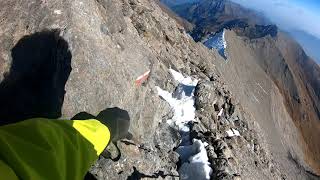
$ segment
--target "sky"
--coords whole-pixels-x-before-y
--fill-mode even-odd
[[[246,7],[254,9],[264,13],[270,20],[276,24],[282,29],[288,31],[298,30],[306,32],[320,39],[320,0],[231,0],[238,3]]]
[[[318,12],[320,11],[320,1],[318,0],[293,0],[296,4],[306,8],[313,11]]]

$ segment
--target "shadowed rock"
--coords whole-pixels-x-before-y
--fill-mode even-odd
[[[61,115],[61,108],[63,103],[65,91],[65,85],[71,71],[71,60],[72,56],[68,48],[68,44],[64,39],[59,36],[59,30],[53,30],[51,31],[47,30],[22,37],[15,46],[11,49],[12,61],[10,71],[5,75],[3,80],[0,85],[0,99],[1,103],[0,108],[0,118],[1,124],[5,124],[12,123],[30,118],[38,117],[55,118],[59,118]]]

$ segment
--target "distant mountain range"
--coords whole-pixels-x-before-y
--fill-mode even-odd
[[[249,36],[247,37],[256,38],[261,37],[269,34],[273,36],[277,33],[277,27],[273,25],[263,16],[257,12],[244,8],[237,4],[230,1],[221,0],[211,1],[213,0],[191,1],[184,1],[185,3],[180,3],[183,1],[176,2],[175,0],[173,3],[168,0],[163,2],[169,6],[174,12],[191,23],[195,25],[194,29],[190,33],[196,41],[201,41],[203,37],[214,32],[218,32],[225,28],[237,30],[238,34]]]
[[[200,0],[161,0],[161,2],[169,7],[173,7],[174,6],[183,4],[188,3],[193,3],[202,1]]]
[[[195,25],[195,29],[189,32],[196,41],[201,41],[201,37],[205,36],[207,30],[215,32],[219,31],[223,28],[247,28],[246,36],[251,36],[251,38],[261,37],[267,34],[271,34],[274,36],[277,30],[276,26],[261,13],[244,7],[231,1],[221,0],[161,0],[161,2],[169,7],[177,14]],[[320,39],[304,31],[293,30],[288,32],[294,39],[300,43],[308,55],[314,59],[319,65],[320,61],[320,54],[318,47],[320,44]],[[257,28],[253,27],[257,25]]]
[[[320,44],[320,39],[310,34],[303,31],[298,31],[298,30],[296,31],[290,31],[289,34],[290,34],[301,44],[303,48],[309,56],[316,60],[317,63],[320,64],[320,50],[319,52]]]

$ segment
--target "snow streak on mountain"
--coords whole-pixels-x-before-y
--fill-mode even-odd
[[[210,35],[208,39],[204,41],[204,45],[209,48],[212,49],[216,49],[219,53],[224,59],[227,59],[226,52],[227,44],[225,38],[225,30],[221,31],[223,32],[219,32],[212,35]]]

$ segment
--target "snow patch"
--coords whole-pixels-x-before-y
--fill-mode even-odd
[[[197,179],[210,179],[210,175],[212,171],[210,167],[210,163],[208,161],[207,152],[205,148],[205,143],[204,143],[200,140],[194,139],[192,145],[186,146],[180,146],[177,150],[181,157],[181,159],[183,163],[180,169],[179,168],[180,179],[188,179],[192,180]],[[184,155],[185,157],[181,156]]]
[[[219,112],[217,116],[218,116],[219,119],[222,115],[223,116],[224,111],[223,107]]]
[[[60,15],[61,13],[62,15],[62,11],[60,10],[54,10],[54,14]]]
[[[203,44],[210,49],[216,49],[219,53],[224,59],[227,59],[226,53],[225,52],[227,47],[227,43],[225,39],[225,30],[222,31],[214,34],[212,34],[205,40]]]
[[[190,130],[188,124],[190,122],[194,121],[195,117],[194,96],[194,89],[198,82],[198,80],[193,80],[189,77],[185,78],[182,74],[171,69],[170,70],[170,71],[175,80],[179,82],[179,84],[174,93],[172,94],[166,91],[161,89],[160,87],[156,87],[159,95],[160,96],[169,103],[169,105],[173,108],[174,112],[174,116],[169,120],[167,121],[170,125],[174,127],[179,131],[189,132]]]
[[[228,136],[228,137],[239,136],[240,136],[240,135],[239,131],[234,129],[229,129],[231,130],[227,130],[226,132]]]
[[[186,78],[180,73],[172,69],[169,70],[175,80],[184,85],[189,86],[194,86],[194,87],[198,84],[198,80],[192,80],[191,77],[186,77]]]
[[[180,146],[175,150],[179,153],[182,164],[179,170],[180,179],[187,179],[191,180],[196,179],[210,179],[210,174],[213,172],[209,165],[208,159],[207,152],[205,148],[208,144],[200,140],[194,139],[190,143],[190,129],[189,124],[195,120],[194,94],[194,90],[198,82],[199,81],[190,77],[185,77],[180,73],[170,68],[170,72],[175,80],[180,83],[179,84],[173,94],[161,89],[160,87],[156,87],[158,92],[159,96],[169,103],[174,112],[172,119],[167,120],[167,123],[178,131],[182,137]]]

